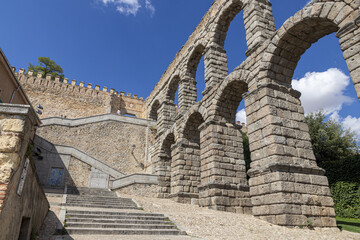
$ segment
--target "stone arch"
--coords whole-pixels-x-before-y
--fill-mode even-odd
[[[247,70],[239,69],[231,73],[220,85],[215,96],[215,115],[219,116],[225,120],[229,123],[235,123],[236,111],[239,105],[243,98],[243,94],[248,93],[248,83],[255,78],[251,72]]]
[[[160,107],[160,103],[159,100],[155,100],[151,106],[151,108],[148,116],[149,118],[150,119],[156,121],[158,120],[158,111]]]
[[[239,13],[243,11],[244,26],[246,33],[246,43],[248,48],[244,55],[250,56],[262,43],[273,35],[275,31],[275,24],[272,12],[271,3],[267,0],[257,0],[253,1],[239,0],[230,0],[225,2],[214,22],[214,26],[211,32],[212,40],[207,46],[205,58],[206,72],[205,76],[206,86],[206,90],[207,90],[219,83],[228,75],[228,67],[227,54],[224,47],[230,24]],[[216,58],[216,62],[212,61]]]
[[[225,42],[228,30],[231,23],[234,18],[240,13],[243,8],[244,4],[242,0],[234,0],[230,1],[227,1],[215,23],[215,33],[216,37],[214,42],[219,46],[224,47]]]
[[[194,111],[190,113],[186,119],[185,127],[184,128],[183,133],[183,137],[187,139],[189,142],[193,143],[200,144],[200,132],[198,128],[199,128],[202,123],[204,123],[204,119],[202,115],[199,111]]]
[[[208,120],[208,114],[206,108],[199,104],[196,104],[187,111],[183,118],[184,119],[185,127],[189,121],[190,117],[196,113],[200,114],[203,120],[206,121],[207,118]]]
[[[340,38],[340,45],[342,50],[354,83],[356,85],[360,83],[360,63],[355,59],[360,57],[360,37],[352,32],[356,29],[355,28],[346,33],[342,33],[344,28],[354,23],[359,16],[359,10],[352,7],[344,1],[327,1],[311,3],[287,20],[274,36],[264,54],[261,65],[261,75],[266,77],[264,82],[268,82],[266,79],[274,79],[279,82],[291,84],[293,74],[300,58],[305,51],[310,48],[312,44],[325,36],[335,32],[339,32],[337,36]],[[358,86],[357,93],[360,98],[360,90]],[[349,34],[353,34],[351,39],[349,39]]]
[[[198,65],[202,57],[205,53],[205,46],[202,44],[198,44],[191,53],[189,58],[187,62],[187,72],[194,81],[196,78],[196,74]]]
[[[168,85],[166,93],[166,99],[171,102],[174,103],[175,99],[176,91],[177,91],[181,80],[179,75],[175,75],[171,80]]]

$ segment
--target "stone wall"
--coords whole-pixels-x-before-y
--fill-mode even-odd
[[[34,106],[40,105],[44,108],[39,110],[43,113],[39,116],[42,118],[54,117],[73,118],[87,117],[97,115],[109,113],[115,113],[119,110],[121,111],[121,115],[127,114],[142,118],[144,115],[144,109],[143,98],[128,93],[120,92],[120,94],[111,88],[109,92],[107,87],[103,87],[100,91],[100,86],[96,85],[94,89],[91,83],[86,86],[84,82],[77,83],[76,79],[69,82],[68,78],[61,82],[59,78],[53,79],[48,74],[45,78],[41,73],[36,76],[33,76],[33,72],[29,71],[26,75],[24,69],[20,69],[16,74],[24,90]]]
[[[148,166],[148,148],[150,144],[151,132],[149,128],[154,124],[150,121],[144,120],[109,114],[111,115],[97,116],[76,120],[54,119],[48,119],[43,121],[43,125],[37,130],[37,135],[53,144],[73,147],[85,153],[90,156],[95,158],[114,169],[125,174],[140,173],[147,171],[142,166]]]
[[[22,239],[28,239],[31,233],[35,234],[40,229],[42,222],[46,215],[49,207],[49,204],[41,187],[35,168],[33,160],[26,157],[28,146],[34,134],[34,126],[37,122],[35,113],[31,107],[26,105],[20,105],[0,104],[0,223],[0,239],[18,239],[21,235]]]
[[[156,185],[144,184],[134,184],[127,187],[122,188],[115,191],[119,194],[122,195],[126,194],[127,195],[137,196],[150,197],[156,197],[157,195],[157,187]]]
[[[91,170],[91,166],[85,163],[84,163],[73,157],[71,157],[70,163],[68,169],[68,175],[66,180],[66,184],[67,186],[78,187],[89,187],[89,182]]]

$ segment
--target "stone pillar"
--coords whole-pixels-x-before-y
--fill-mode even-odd
[[[158,197],[163,198],[167,198],[170,193],[171,171],[171,166],[172,158],[171,147],[174,143],[174,134],[170,134],[163,140],[157,139],[155,144],[157,147],[155,151],[154,150],[153,165],[155,166],[155,170],[154,174],[158,176]]]
[[[198,144],[194,144],[183,138],[178,140],[172,147],[171,177],[171,193],[169,197],[180,203],[187,203],[198,204],[198,187],[200,180],[200,150]]]
[[[219,83],[224,79],[225,79],[228,74],[228,67],[226,51],[223,48],[223,47],[214,43],[214,44],[206,48],[204,59],[205,71],[205,81],[206,87],[203,93],[204,96],[214,85],[215,85]]]
[[[160,135],[165,131],[171,128],[174,123],[175,123],[176,113],[176,108],[177,108],[176,104],[169,102],[165,102],[165,101],[161,103],[159,108],[157,112],[158,113],[157,126],[157,134]]]
[[[344,26],[342,29],[340,29],[337,35],[341,48],[343,52],[343,56],[346,61],[350,74],[352,80],[354,84],[357,95],[360,101],[360,28],[356,27],[360,25],[360,15],[354,22]]]
[[[250,56],[265,40],[269,38],[276,32],[275,23],[272,12],[271,3],[267,0],[258,1],[260,0],[255,0],[253,1],[248,1],[245,6],[243,10],[243,14],[244,22],[246,33],[246,37],[248,49],[246,53],[247,56]]]
[[[187,76],[180,82],[179,87],[178,95],[179,103],[179,108],[181,112],[185,112],[187,110],[196,103],[197,95],[196,80],[189,76]]]
[[[313,227],[335,227],[336,223],[334,210],[327,179],[324,175],[325,171],[317,166],[315,157],[312,149],[308,127],[305,121],[299,98],[300,92],[280,86],[267,84],[260,86],[254,91],[244,96],[248,123],[248,132],[252,163],[248,173],[250,177],[250,192],[253,209],[253,215],[278,225],[294,226],[305,225],[309,218]]]
[[[251,214],[251,202],[249,196],[249,188],[247,184],[246,170],[243,152],[243,148],[242,135],[240,131],[241,127],[230,124],[212,122],[208,122],[201,125],[201,183],[199,187],[199,206],[206,207],[217,210],[245,213]]]
[[[170,193],[171,173],[171,154],[170,157],[167,153],[163,152],[159,152],[161,153],[158,155],[159,161],[158,159],[156,169],[156,173],[158,176],[158,197],[160,198],[164,198],[168,197]]]

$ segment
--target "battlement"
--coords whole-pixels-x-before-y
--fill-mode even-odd
[[[30,70],[30,71],[26,72],[24,68],[19,68],[18,72],[16,72],[16,68],[12,67],[13,71],[18,78],[20,82],[31,87],[30,85],[36,86],[38,88],[44,90],[43,88],[52,88],[57,90],[57,91],[62,89],[66,91],[71,91],[76,92],[81,94],[82,93],[89,96],[94,96],[96,97],[104,93],[109,94],[113,96],[120,96],[124,98],[136,100],[143,101],[143,97],[138,97],[138,95],[124,92],[123,91],[119,92],[113,88],[109,88],[105,86],[101,88],[99,85],[94,85],[91,83],[86,84],[82,81],[78,82],[76,79],[70,80],[68,78],[64,78],[63,82],[61,82],[59,76],[52,80],[50,74],[45,75],[42,73],[38,73],[37,76],[33,76],[34,72]]]
[[[75,118],[87,117],[100,114],[117,113],[123,115],[133,116],[139,118],[144,118],[144,99],[135,94],[127,93],[122,91],[118,92],[114,88],[102,87],[81,81],[79,83],[76,79],[71,80],[64,78],[62,82],[58,76],[53,80],[50,74],[45,75],[39,72],[35,77],[33,71],[26,72],[24,68],[20,68],[17,73],[15,67],[11,68],[17,77],[23,88],[33,104],[42,106],[40,118],[54,117]]]

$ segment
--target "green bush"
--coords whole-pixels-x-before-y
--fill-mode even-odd
[[[342,182],[337,182],[331,186],[331,191],[334,201],[334,205],[337,216],[341,217],[352,218],[360,218],[360,183]]]

